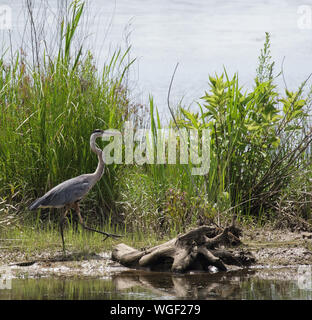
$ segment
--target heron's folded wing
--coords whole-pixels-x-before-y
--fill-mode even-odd
[[[64,198],[64,200],[63,200],[65,204],[69,203],[73,203],[80,200],[82,197],[86,195],[90,188],[90,183],[87,179],[83,178],[77,177],[77,179],[71,179],[74,181],[68,181],[71,182],[63,186],[61,193],[63,194]]]
[[[39,205],[43,207],[61,207],[67,204],[73,203],[79,200],[88,192],[90,188],[90,184],[87,178],[83,177],[84,176],[80,176],[75,178],[70,179],[58,185],[52,189],[39,199],[40,204]]]

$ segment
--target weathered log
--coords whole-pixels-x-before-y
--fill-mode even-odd
[[[233,226],[222,229],[214,226],[201,226],[160,245],[141,251],[128,246],[122,243],[114,247],[111,258],[125,266],[133,268],[145,268],[150,270],[159,271],[185,272],[191,270],[208,270],[212,265],[221,271],[227,271],[227,265],[246,266],[254,262],[253,256],[248,252],[237,250],[232,251],[218,248],[221,246],[236,246],[241,243],[239,239],[240,234],[240,230]]]

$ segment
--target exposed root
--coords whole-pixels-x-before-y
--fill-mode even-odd
[[[253,256],[248,252],[240,250],[233,251],[222,249],[217,249],[221,246],[236,246],[242,243],[239,239],[241,232],[237,227],[233,226],[227,227],[223,229],[213,226],[201,226],[177,237],[165,243],[141,252],[122,243],[114,247],[111,258],[125,266],[133,268],[145,268],[157,271],[185,272],[191,270],[208,270],[211,265],[222,271],[227,271],[226,264],[230,265],[243,266],[252,264],[255,260]]]

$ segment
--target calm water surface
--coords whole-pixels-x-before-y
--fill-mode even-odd
[[[117,274],[111,278],[97,279],[63,279],[59,278],[17,279],[12,279],[12,289],[0,290],[0,299],[79,299],[142,300],[163,299],[167,300],[174,299],[227,299],[270,300],[289,299],[312,300],[312,289],[306,290],[299,289],[295,274],[296,270],[287,268],[273,270],[266,269],[258,270],[249,270],[233,272],[210,274],[204,273],[184,275],[174,275],[167,273],[128,271]]]

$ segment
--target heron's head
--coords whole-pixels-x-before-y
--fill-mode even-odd
[[[105,130],[97,129],[93,131],[90,137],[90,143],[95,143],[95,141],[98,137],[102,137],[103,140],[108,140],[106,139],[112,136],[116,136],[122,134],[117,130],[111,129]]]
[[[91,136],[95,135],[95,138],[102,136],[103,137],[109,136],[113,136],[120,135],[120,132],[118,130],[110,129],[106,130],[96,129],[92,132]]]
[[[98,137],[102,137],[103,140],[107,140],[107,136],[108,138],[112,136],[120,135],[121,133],[117,130],[112,129],[108,130],[95,129],[92,133],[90,137],[90,143],[91,149],[98,149],[99,152],[101,152],[101,149],[97,146],[96,141],[96,140]]]
[[[95,129],[92,133],[91,135],[96,134],[94,135],[99,135],[99,136],[103,134],[104,132],[104,130],[99,129]]]

